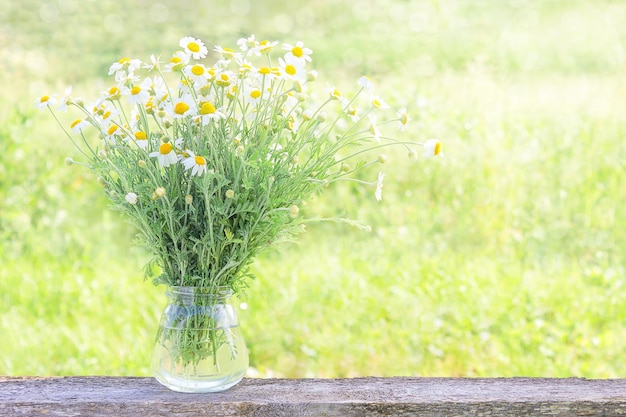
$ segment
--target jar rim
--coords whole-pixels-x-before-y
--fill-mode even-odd
[[[232,288],[228,286],[207,287],[201,286],[169,286],[166,291],[166,294],[174,296],[185,295],[203,296],[210,297],[224,297],[231,296],[233,292]]]

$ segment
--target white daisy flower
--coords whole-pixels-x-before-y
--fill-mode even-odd
[[[403,108],[400,108],[396,114],[398,116],[399,120],[399,124],[398,129],[403,133],[406,129],[408,122],[411,120],[406,108],[402,107]]]
[[[309,63],[312,60],[310,56],[313,52],[311,49],[304,47],[304,43],[302,41],[298,41],[295,45],[285,44],[283,45],[283,49],[289,51],[285,54],[285,58],[288,59],[292,58],[299,61],[302,61],[303,64],[308,61]]]
[[[279,42],[277,41],[272,41],[264,40],[259,42],[256,48],[257,51],[262,54],[268,54],[273,50],[275,46],[277,46]]]
[[[263,93],[260,88],[254,87],[247,91],[246,92],[243,98],[248,103],[252,103],[250,104],[256,105],[263,100],[263,98],[267,97],[267,94],[263,94]]]
[[[118,86],[126,86],[138,83],[141,79],[142,78],[138,76],[133,73],[128,73],[125,71],[118,71],[117,73],[116,71],[114,78],[116,81]]]
[[[134,133],[134,143],[141,149],[147,149],[149,142],[147,136],[147,134],[143,131],[139,130]]]
[[[70,124],[70,129],[71,129],[73,133],[77,134],[82,132],[86,127],[90,125],[90,124],[87,120],[83,119],[77,119]]]
[[[209,101],[204,101],[206,102],[201,102],[199,110],[199,114],[201,118],[201,124],[204,126],[208,125],[212,120],[216,121],[220,119],[225,119],[226,115],[221,111],[217,109],[213,103]]]
[[[205,66],[201,64],[193,64],[195,65],[186,66],[183,71],[187,77],[191,79],[195,83],[200,86],[206,84],[209,77],[209,74]]]
[[[178,160],[176,153],[172,144],[168,142],[169,143],[163,143],[161,144],[158,152],[153,152],[148,155],[151,157],[156,157],[160,166],[165,167],[176,164]]]
[[[278,59],[280,68],[281,75],[285,78],[293,80],[302,80],[306,78],[305,63],[304,61],[293,58],[288,58],[285,55],[285,59],[280,58]]]
[[[371,103],[374,107],[384,109],[389,109],[390,107],[384,100],[377,96],[372,96],[371,99]]]
[[[358,85],[360,86],[369,92],[372,93],[374,89],[374,86],[371,80],[366,76],[363,76],[358,79]]]
[[[203,156],[195,155],[191,150],[186,150],[185,152],[188,156],[182,160],[185,170],[191,169],[191,175],[194,176],[194,175],[201,176],[207,172],[207,167],[206,160]]]
[[[261,67],[257,68],[252,68],[250,72],[250,79],[259,83],[263,83],[264,78],[266,82],[271,81],[276,78],[276,74],[272,70],[272,68],[268,67]]]
[[[129,74],[133,74],[135,70],[139,69],[143,63],[138,59],[131,59],[126,57],[119,60],[119,61],[112,64],[109,69],[108,75],[117,74],[115,73],[127,71]]]
[[[352,106],[348,106],[345,110],[345,113],[350,117],[353,122],[357,122],[360,118],[360,115],[357,108],[356,107],[351,105]]]
[[[184,95],[183,97],[176,98],[166,104],[165,111],[173,117],[173,118],[177,119],[186,118],[184,117],[195,115],[197,110],[196,105],[192,97],[188,95]]]
[[[385,175],[383,172],[379,172],[375,190],[375,197],[377,201],[381,201],[382,200],[382,196],[383,182]]]
[[[217,45],[216,45],[213,50],[221,55],[224,59],[229,61],[233,59],[237,59],[241,57],[241,54],[234,51],[233,49],[229,48],[222,48],[221,46]]]
[[[426,157],[442,156],[444,155],[442,151],[441,150],[441,143],[439,140],[435,139],[430,139],[423,144],[424,151],[423,152],[423,156]]]
[[[131,104],[141,104],[145,101],[150,97],[150,90],[152,86],[152,80],[149,76],[142,81],[140,85],[136,85],[131,88],[122,88],[122,95],[127,96],[128,100]]]
[[[253,33],[250,37],[246,38],[240,38],[237,42],[237,44],[242,52],[245,52],[256,47],[259,43],[255,40],[255,36]]]
[[[196,60],[200,59],[205,58],[208,52],[207,48],[201,40],[191,37],[183,37],[179,43],[180,47],[184,49],[186,53],[192,56]]]
[[[325,91],[329,94],[330,98],[340,101],[343,104],[347,104],[348,100],[344,97],[343,97],[341,93],[338,89],[333,86],[330,86],[326,87]]]
[[[377,116],[373,114],[368,114],[368,118],[370,122],[370,126],[369,130],[376,142],[380,143],[380,139],[381,133],[377,126]]]
[[[35,102],[35,107],[39,109],[43,109],[49,106],[54,106],[57,102],[57,100],[52,96],[45,95],[41,97],[40,98],[40,99]]]
[[[116,136],[120,137],[124,136],[124,132],[123,128],[119,125],[117,123],[113,122],[108,127],[105,134],[105,138],[110,140],[115,138]]]
[[[169,63],[165,65],[164,72],[181,71],[189,62],[189,55],[182,51],[176,51],[172,56]]]
[[[148,63],[143,64],[143,68],[148,70],[149,71],[154,71],[159,69],[163,63],[163,62],[160,61],[160,55],[151,55],[150,57],[150,61],[149,65]]]
[[[65,111],[67,110],[67,106],[71,104],[72,102],[71,94],[72,92],[72,86],[68,86],[65,90],[65,95],[59,102],[59,106],[56,108],[61,111]]]

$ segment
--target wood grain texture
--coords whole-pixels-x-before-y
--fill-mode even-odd
[[[24,378],[0,377],[0,416],[141,416],[194,416],[304,417],[323,416],[329,417],[410,416],[441,417],[446,416],[626,416],[626,379],[605,380],[521,378],[470,379],[464,378],[407,378],[301,379],[246,379],[226,392],[210,394],[185,394],[172,392],[151,378],[105,377],[73,377]]]

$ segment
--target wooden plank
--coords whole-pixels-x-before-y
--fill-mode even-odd
[[[0,416],[141,416],[210,416],[215,417],[238,416],[271,417],[294,416],[347,416],[351,417],[388,416],[421,416],[430,417],[453,416],[626,416],[626,379],[605,380],[521,378],[414,378],[408,377],[336,379],[246,379],[226,392],[209,394],[183,394],[170,391],[151,378],[107,377],[72,377],[22,378],[0,377]]]

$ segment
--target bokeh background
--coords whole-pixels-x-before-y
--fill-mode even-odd
[[[144,59],[155,53],[168,59],[183,36],[197,36],[210,45],[234,47],[238,38],[254,33],[258,38],[294,43],[300,39],[312,50],[320,89],[330,82],[349,92],[363,74],[376,83],[378,93],[394,107],[407,106],[413,119],[405,135],[419,141],[437,137],[444,143],[445,159],[410,161],[403,152],[390,153],[382,203],[373,200],[372,190],[342,184],[331,188],[306,208],[315,214],[348,216],[372,225],[371,234],[337,224],[312,225],[296,244],[282,245],[263,254],[252,267],[256,276],[245,298],[237,301],[251,356],[250,376],[337,377],[368,375],[626,377],[626,165],[626,2],[619,0],[292,0],[288,1],[218,0],[2,0],[0,8],[0,375],[149,375],[149,354],[164,301],[163,289],[142,280],[142,267],[149,257],[131,243],[135,231],[107,207],[107,202],[91,173],[63,163],[66,156],[78,156],[49,114],[33,109],[33,103],[43,94],[60,93],[71,84],[77,97],[93,98],[112,83],[106,75],[110,63],[126,56]]]

